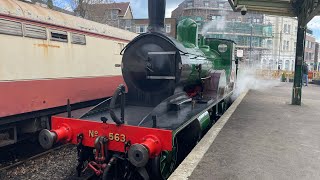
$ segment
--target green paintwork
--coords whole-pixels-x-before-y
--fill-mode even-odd
[[[210,48],[212,52],[218,54],[219,58],[215,58],[217,59],[213,60],[215,69],[218,70],[226,70],[227,80],[229,80],[231,72],[232,60],[235,60],[234,54],[235,48],[235,43],[232,41],[220,39],[211,38],[207,38],[206,40],[205,38],[205,44],[209,45]],[[228,47],[227,48],[225,52],[220,52],[218,46],[224,44]]]
[[[179,22],[177,29],[177,40],[181,42],[186,48],[196,48],[198,44],[198,34],[198,26],[196,22],[193,20],[188,18]]]
[[[210,122],[211,122],[209,113],[206,111],[206,112],[202,114],[198,117],[198,122],[199,120],[200,126],[202,131],[206,130],[210,124]]]

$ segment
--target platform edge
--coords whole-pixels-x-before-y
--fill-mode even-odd
[[[242,101],[249,91],[250,90],[247,90],[240,95],[228,109],[219,120],[206,134],[201,140],[178,167],[171,175],[168,179],[169,180],[187,180],[199,163],[221,130],[234,112],[238,106]]]

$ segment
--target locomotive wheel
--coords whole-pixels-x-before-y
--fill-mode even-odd
[[[160,156],[153,159],[152,162],[152,176],[154,180],[156,176],[158,180],[162,180],[167,179],[171,175],[174,170],[176,166],[177,158],[177,140],[175,137],[175,144],[173,149],[171,152],[167,151],[163,151]]]

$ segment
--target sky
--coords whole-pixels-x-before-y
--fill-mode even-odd
[[[147,18],[148,16],[148,12],[147,8],[148,0],[113,0],[116,2],[125,2],[130,1],[131,6],[133,10],[134,19],[135,18]],[[308,24],[308,28],[310,28],[311,29],[318,42],[320,42],[320,16],[317,16],[312,19]],[[167,0],[166,9],[166,17],[171,17],[171,12],[184,0]],[[71,6],[73,0],[53,0],[53,1],[55,5],[68,10],[72,10],[72,4]]]
[[[316,38],[317,42],[320,42],[320,16],[317,16],[313,18],[308,24],[308,29],[309,27],[312,31],[313,29],[313,34]]]
[[[130,1],[130,4],[133,10],[134,19],[135,18],[147,18],[148,16],[148,12],[147,8],[148,4],[148,0],[112,0],[115,2],[126,2]],[[166,5],[166,17],[171,17],[171,12],[184,0],[167,0]],[[72,1],[75,1],[73,0],[53,0],[54,5],[68,10],[72,10]]]

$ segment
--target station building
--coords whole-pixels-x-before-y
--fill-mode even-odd
[[[266,24],[271,24],[273,28],[272,29],[273,38],[267,42],[268,46],[272,46],[272,51],[266,52],[263,55],[261,59],[261,69],[269,69],[274,70],[280,68],[281,70],[292,71],[294,70],[296,50],[296,46],[297,30],[298,23],[296,18],[288,17],[282,17],[269,15],[265,15],[264,19]],[[318,61],[318,51],[316,48],[316,39],[311,30],[307,28],[305,47],[305,53],[304,58],[305,62],[309,65],[309,70],[313,70]]]

